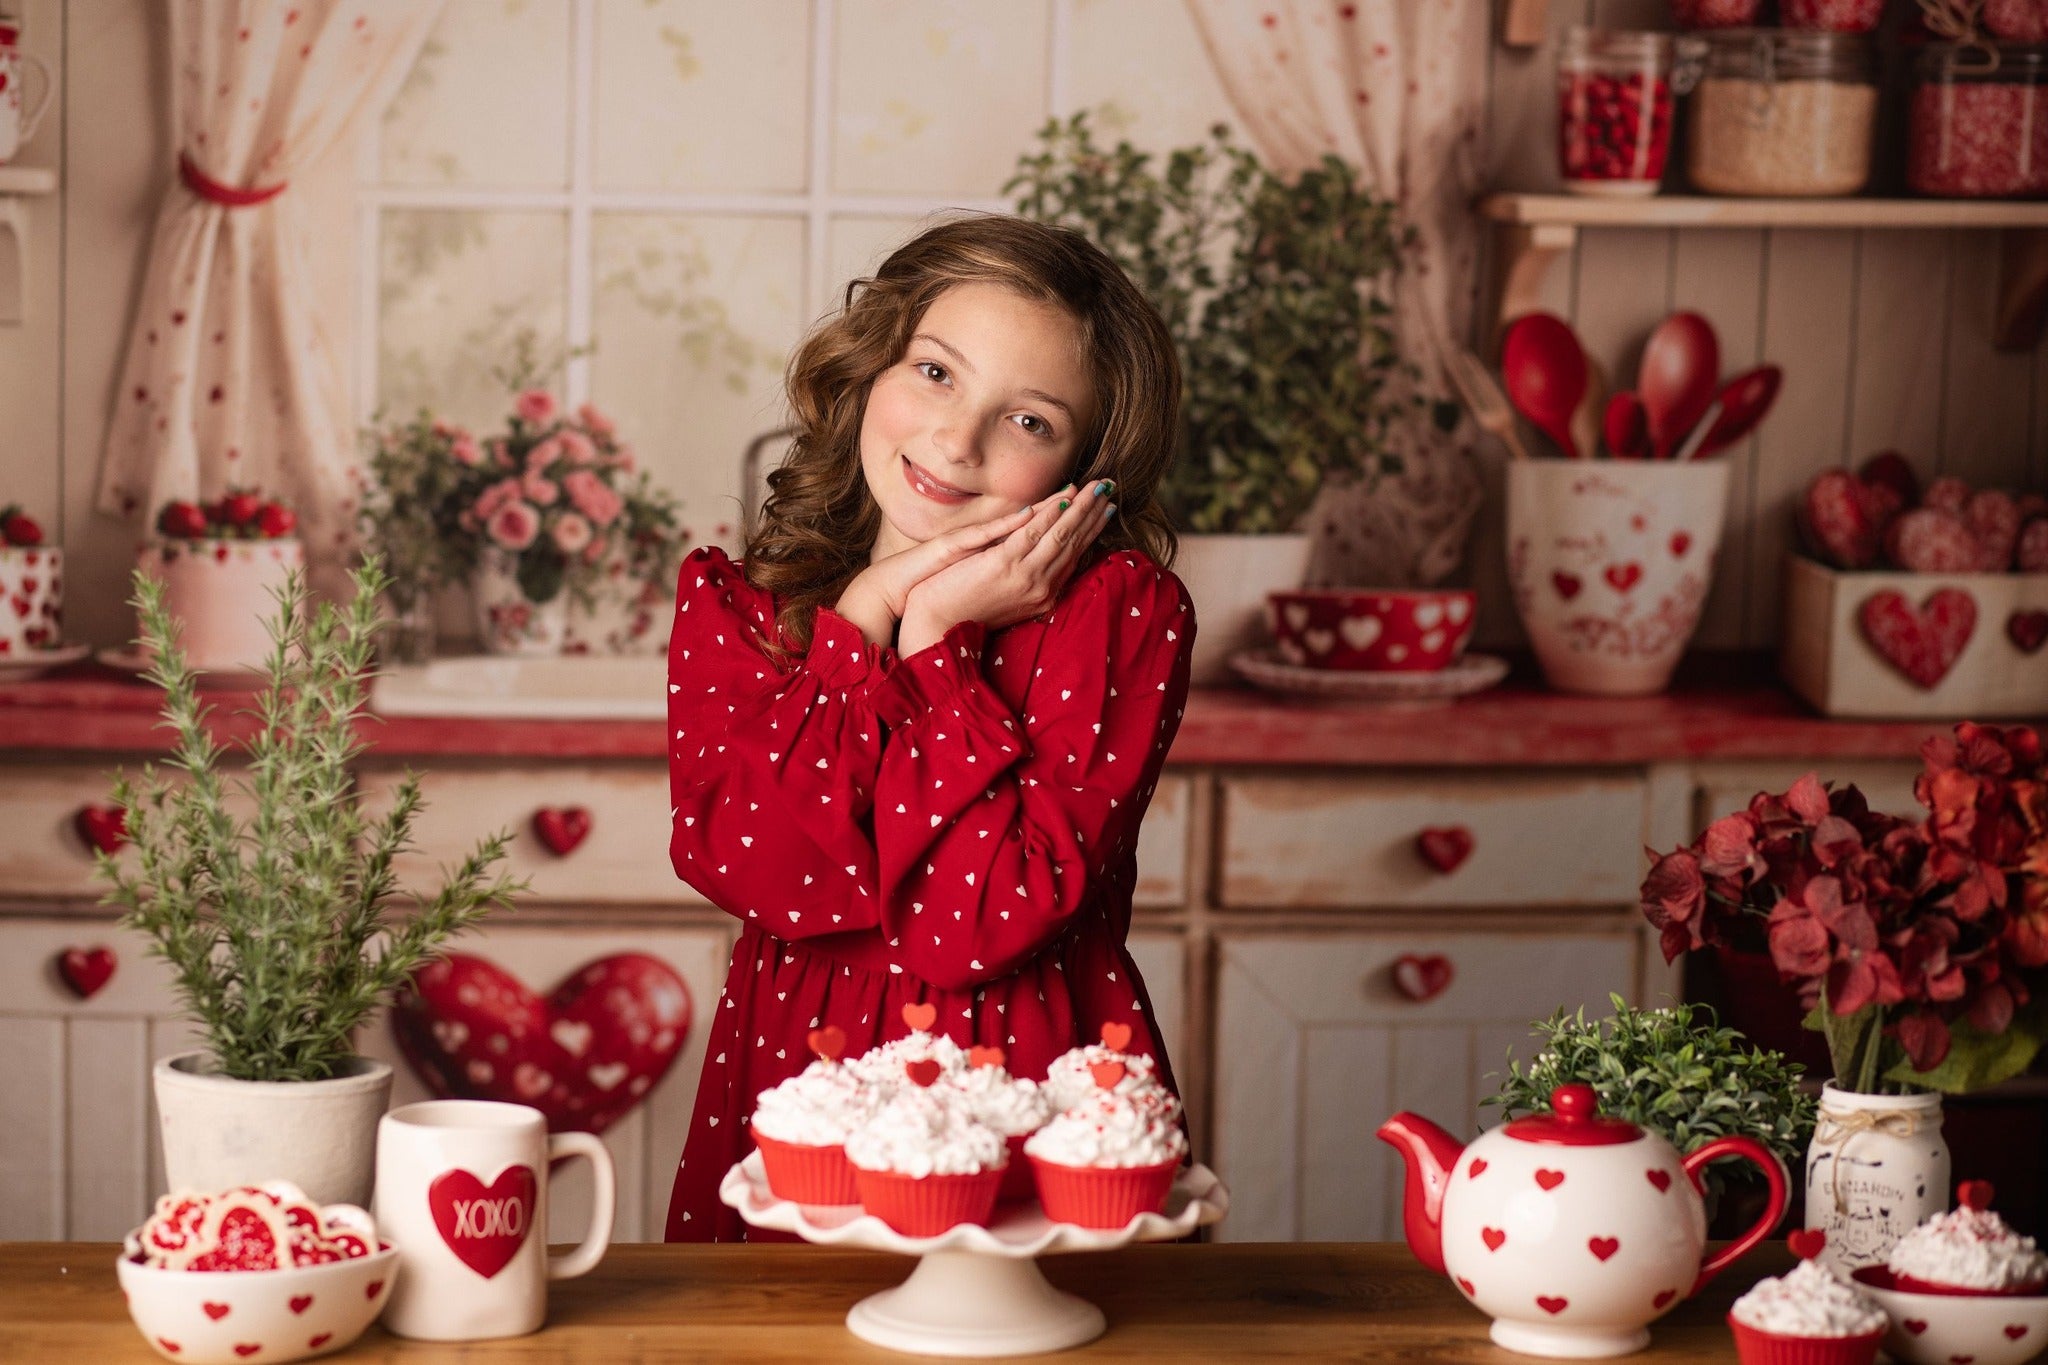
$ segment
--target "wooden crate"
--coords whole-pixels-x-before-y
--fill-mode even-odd
[[[1786,560],[1784,616],[1780,647],[1781,674],[1798,694],[1826,715],[1865,718],[2031,718],[2048,714],[2048,646],[2037,643],[2029,653],[2012,634],[2014,620],[2048,611],[2048,574],[1919,574],[1887,571],[1843,572],[1795,555]],[[1858,618],[1863,604],[1878,592],[1896,591],[1916,610],[1942,588],[1967,592],[1976,603],[1976,624],[1948,672],[1930,687],[1922,687],[1882,656],[1865,635]]]

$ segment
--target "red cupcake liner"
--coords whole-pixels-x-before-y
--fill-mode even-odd
[[[1871,1365],[1888,1328],[1852,1337],[1797,1337],[1767,1332],[1742,1323],[1731,1312],[1726,1319],[1734,1335],[1739,1359],[1743,1365]]]
[[[1033,1170],[1024,1152],[1024,1144],[1028,1139],[1028,1134],[1007,1137],[1008,1161],[998,1196],[998,1203],[1026,1202],[1035,1196],[1036,1186]]]
[[[1049,1221],[1097,1229],[1121,1229],[1141,1214],[1161,1212],[1180,1164],[1177,1159],[1147,1167],[1123,1168],[1079,1168],[1031,1157],[1040,1202]]]
[[[853,1167],[847,1159],[843,1145],[819,1146],[782,1142],[757,1132],[752,1135],[761,1155],[770,1191],[779,1198],[808,1205],[845,1205],[860,1202]]]
[[[992,1167],[984,1171],[964,1175],[940,1174],[920,1177],[854,1167],[860,1204],[898,1233],[914,1237],[936,1236],[961,1223],[985,1226],[993,1212],[1003,1177],[1003,1168]]]

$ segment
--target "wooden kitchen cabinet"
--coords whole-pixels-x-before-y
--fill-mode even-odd
[[[0,894],[71,900],[97,900],[104,890],[93,878],[93,852],[75,825],[81,808],[110,803],[116,764],[111,757],[105,762],[60,762],[0,765],[0,829],[8,833],[0,842]]]

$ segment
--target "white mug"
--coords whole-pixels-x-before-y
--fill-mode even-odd
[[[22,52],[14,44],[0,44],[0,164],[14,158],[21,145],[32,137],[42,115],[48,107],[54,87],[48,68],[39,58]],[[33,67],[41,76],[42,92],[38,100],[24,113],[23,100],[23,76],[27,67]]]
[[[615,1209],[615,1174],[609,1153],[597,1137],[588,1133],[547,1134],[542,1114],[529,1106],[488,1101],[444,1100],[405,1105],[382,1116],[378,1129],[374,1214],[380,1235],[398,1249],[401,1269],[382,1319],[385,1328],[400,1336],[433,1340],[477,1340],[522,1335],[539,1329],[545,1318],[548,1280],[578,1277],[596,1266],[609,1244]],[[555,1158],[586,1156],[596,1171],[593,1225],[581,1246],[565,1256],[550,1257],[546,1248],[548,1172]]]

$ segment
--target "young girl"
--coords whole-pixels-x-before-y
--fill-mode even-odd
[[[742,1240],[746,1225],[716,1197],[721,1177],[753,1147],[746,1128],[758,1094],[805,1067],[811,1029],[838,1025],[850,1056],[906,1033],[901,1007],[929,1000],[955,1043],[1003,1046],[1013,1073],[1042,1077],[1053,1058],[1122,1021],[1172,1084],[1146,992],[1127,951],[1138,830],[1184,706],[1195,617],[1170,564],[1175,536],[1152,496],[1174,450],[1180,376],[1165,326],[1118,266],[1076,232],[990,215],[938,225],[897,250],[792,357],[787,386],[798,433],[738,566],[715,548],[696,550],[682,566],[670,652],[672,861],[679,876],[743,924],[710,1030],[704,1069],[667,1223],[669,1240]]]

